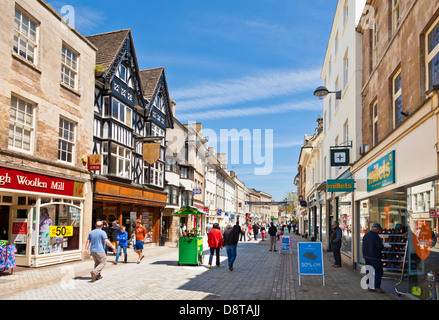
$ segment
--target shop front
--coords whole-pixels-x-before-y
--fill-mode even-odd
[[[148,246],[159,245],[161,213],[166,205],[167,193],[140,186],[135,186],[99,178],[95,178],[93,185],[93,216],[92,214],[93,225],[97,219],[108,221],[109,225],[112,221],[117,220],[120,225],[124,225],[130,237],[133,232],[135,225],[135,220],[140,219],[147,232],[145,243]]]
[[[369,231],[372,224],[376,222],[380,223],[382,227],[381,237],[385,245],[382,257],[382,262],[386,277],[400,280],[402,275],[404,280],[398,290],[412,297],[428,300],[437,300],[439,291],[439,248],[437,244],[439,197],[438,188],[438,160],[436,150],[429,147],[436,144],[436,136],[430,133],[436,132],[436,121],[428,120],[417,124],[409,134],[394,137],[393,144],[372,151],[360,160],[354,168],[357,185],[355,192],[355,203],[358,232],[356,239],[356,261],[361,265],[365,263],[362,253],[362,238]]]
[[[84,225],[89,217],[85,217],[85,212],[89,211],[86,199],[87,192],[90,188],[89,180],[70,180],[60,175],[48,175],[33,171],[18,170],[11,167],[0,167],[0,217],[1,239],[16,246],[16,262],[18,266],[31,267],[40,267],[58,263],[80,260],[82,256],[82,244],[84,240],[83,233]]]

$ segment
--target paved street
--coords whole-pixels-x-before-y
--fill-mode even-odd
[[[0,280],[0,299],[5,300],[121,300],[346,300],[396,300],[395,296],[390,294],[380,294],[363,290],[360,285],[361,274],[348,266],[338,269],[332,267],[332,254],[324,252],[325,274],[326,286],[322,287],[322,276],[302,276],[302,286],[298,284],[297,242],[305,240],[293,234],[293,254],[273,252],[269,252],[269,241],[254,241],[240,242],[238,246],[238,254],[233,273],[228,268],[225,248],[221,252],[221,267],[207,268],[208,255],[206,250],[205,266],[177,266],[178,249],[172,245],[146,249],[146,257],[140,264],[136,264],[136,254],[130,249],[128,263],[113,264],[114,256],[108,254],[108,262],[103,272],[103,279],[92,283],[90,273],[93,264],[92,259],[78,262],[35,269],[16,269],[12,275],[1,273]]]

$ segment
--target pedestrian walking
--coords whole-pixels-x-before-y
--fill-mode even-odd
[[[255,223],[253,226],[252,231],[253,229],[254,239],[255,240],[257,240],[257,236],[259,232],[259,228],[258,224]]]
[[[208,237],[208,245],[210,249],[210,255],[209,260],[208,267],[210,270],[212,263],[214,254],[216,254],[216,266],[219,267],[220,265],[220,251],[223,247],[223,237],[218,223],[214,223],[212,230],[209,232]]]
[[[110,238],[110,228],[106,220],[103,220],[102,223],[102,230],[107,234],[107,238],[111,239]],[[108,248],[106,244],[104,244],[105,254],[109,253],[108,252]]]
[[[138,265],[144,257],[143,251],[144,249],[144,240],[146,236],[147,232],[145,228],[141,223],[141,219],[137,219],[136,222],[135,235],[136,233],[136,242],[134,247],[134,251],[138,254],[138,258],[137,263]]]
[[[265,239],[265,230],[266,232],[265,228],[265,224],[266,223],[262,224],[261,229],[261,233],[262,241],[266,240]]]
[[[116,220],[114,220],[110,229],[110,240],[113,245],[117,250],[118,244],[117,237],[120,231],[120,226],[118,221]],[[113,251],[113,254],[116,255],[116,251]]]
[[[363,251],[363,258],[365,259],[366,265],[369,265],[373,267],[375,271],[374,284],[374,289],[370,288],[368,289],[379,293],[385,292],[381,287],[381,279],[383,275],[383,268],[381,259],[384,246],[382,240],[378,234],[381,230],[381,225],[378,223],[373,223],[370,231],[365,234],[363,238],[363,243],[362,247]]]
[[[227,252],[229,270],[233,272],[233,265],[237,255],[237,245],[239,237],[239,230],[236,228],[232,227],[232,225],[228,224],[224,233],[223,240],[224,238],[224,245],[226,248],[226,254]]]
[[[240,241],[243,241],[243,237],[245,242],[246,240],[246,238],[247,228],[245,224],[243,224],[241,230],[241,234]]]
[[[270,251],[277,251],[276,246],[277,228],[275,227],[273,222],[271,222],[271,225],[268,230],[268,234],[270,235]]]
[[[252,231],[252,226],[253,225],[249,224],[248,223],[247,230],[248,241],[251,241]]]
[[[94,269],[90,273],[92,278],[92,282],[103,278],[101,273],[106,264],[106,255],[104,245],[105,244],[115,250],[114,246],[108,239],[106,232],[102,230],[103,226],[103,221],[97,221],[95,225],[96,228],[89,233],[84,250],[84,254],[88,255],[89,249],[90,247],[90,254],[93,258],[94,262]]]
[[[117,236],[118,245],[117,248],[117,252],[115,262],[115,264],[117,264],[119,259],[119,256],[122,250],[123,250],[124,254],[124,263],[127,263],[127,256],[128,236],[128,232],[126,232],[126,230],[125,226],[121,226],[120,229],[120,231]]]
[[[332,233],[330,237],[330,241],[332,248],[334,258],[334,262],[333,267],[337,268],[341,267],[341,252],[342,234],[342,230],[340,229],[338,221],[334,221],[332,227],[333,228]]]

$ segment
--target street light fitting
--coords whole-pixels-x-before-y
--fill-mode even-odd
[[[321,100],[325,98],[329,93],[334,93],[336,94],[336,98],[337,100],[341,100],[342,93],[341,89],[340,91],[330,91],[324,86],[319,86],[314,92],[314,96]]]

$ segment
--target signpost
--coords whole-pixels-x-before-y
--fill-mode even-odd
[[[323,257],[322,243],[318,242],[298,242],[298,259],[299,281],[299,286],[301,286],[301,275],[323,275],[323,286],[325,286],[324,270]]]

